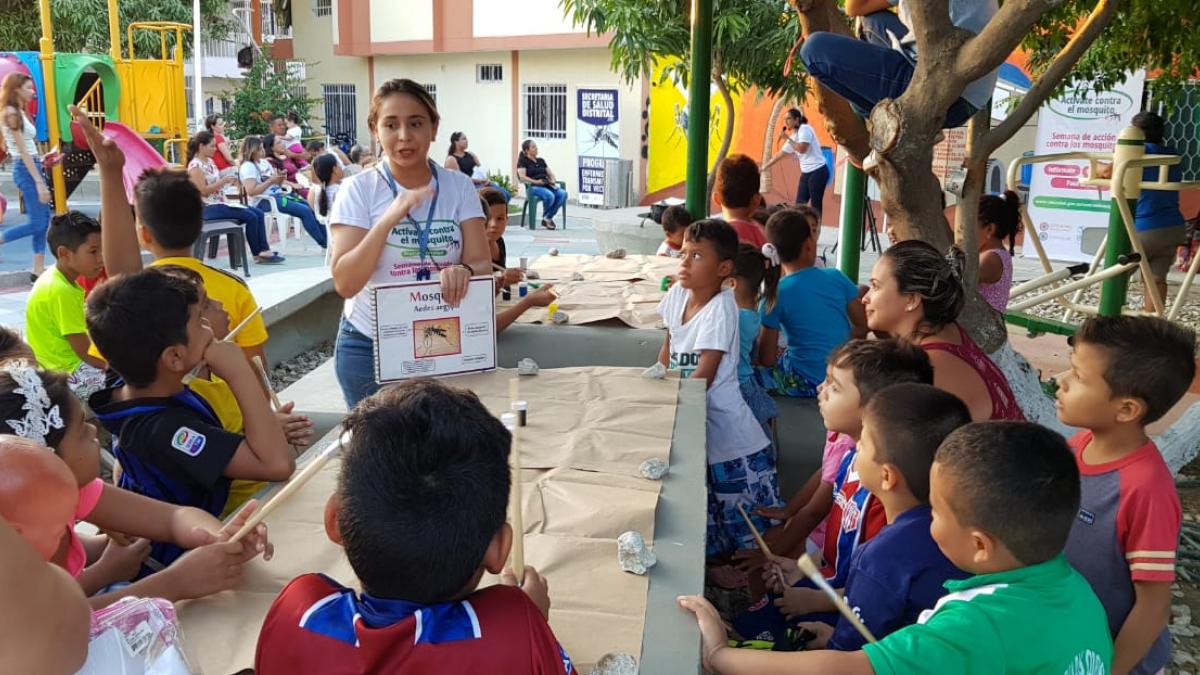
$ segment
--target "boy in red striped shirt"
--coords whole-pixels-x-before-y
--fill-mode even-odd
[[[1066,545],[1067,560],[1083,574],[1105,607],[1114,641],[1113,674],[1157,674],[1170,662],[1171,640],[1167,628],[1177,546],[1181,527],[1181,506],[1170,470],[1144,428],[1163,416],[1186,393],[1195,375],[1195,333],[1158,317],[1097,317],[1086,322],[1072,339],[1071,370],[1061,381],[1056,403],[1061,421],[1085,429],[1070,440],[1081,475],[1081,508]]]

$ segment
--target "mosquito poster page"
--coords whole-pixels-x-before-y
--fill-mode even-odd
[[[376,286],[373,290],[376,311],[375,358],[375,375],[378,382],[383,383],[418,377],[437,377],[496,369],[496,341],[494,291],[494,279],[490,276],[472,278],[466,295],[458,307],[451,307],[443,298],[439,281],[424,281]]]
[[[578,88],[577,93],[577,114],[576,139],[579,173],[579,187],[577,198],[580,204],[599,206],[604,205],[606,172],[604,160],[620,158],[618,118],[618,90],[613,88]]]

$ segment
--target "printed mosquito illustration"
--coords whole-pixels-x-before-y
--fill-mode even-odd
[[[611,129],[612,125],[607,125],[603,126],[597,126],[588,136],[585,141],[592,143],[585,151],[579,154],[586,155],[591,155],[597,148],[606,144],[614,149],[619,150],[619,134]]]
[[[447,330],[446,328],[435,325],[429,325],[424,328],[422,332],[422,337],[423,355],[427,356],[432,354],[435,340],[439,338],[447,343],[447,345],[451,345]]]

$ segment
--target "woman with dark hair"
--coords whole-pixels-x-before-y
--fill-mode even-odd
[[[306,200],[309,191],[298,183],[297,174],[308,165],[301,160],[293,159],[287,151],[287,136],[267,134],[262,138],[267,160],[276,171],[286,176],[286,186]]]
[[[189,177],[199,190],[204,201],[203,219],[207,221],[232,220],[241,223],[245,231],[246,240],[257,262],[271,264],[283,262],[285,258],[270,250],[266,232],[264,213],[257,208],[231,204],[226,200],[225,190],[227,186],[236,185],[239,179],[236,174],[221,176],[214,160],[217,150],[215,134],[207,130],[198,132],[187,143],[187,169]]]
[[[225,136],[226,124],[224,118],[220,115],[214,114],[205,118],[205,129],[213,134],[216,142],[216,151],[212,158],[217,170],[223,173],[229,172],[236,175],[236,162],[232,151]]]
[[[454,171],[460,171],[470,177],[475,186],[480,189],[489,187],[497,189],[504,195],[507,201],[512,196],[498,184],[489,180],[482,164],[476,154],[468,150],[468,140],[464,132],[456,131],[451,134],[448,155],[444,163],[445,168]]]
[[[275,170],[267,160],[262,138],[257,136],[246,136],[241,144],[239,174],[248,202],[265,212],[270,209],[268,200],[273,201],[280,212],[300,219],[306,232],[323,248],[327,248],[327,237],[325,229],[304,200],[292,194],[285,192],[282,186],[286,181],[286,175]]]
[[[436,140],[440,116],[433,98],[420,84],[408,79],[396,79],[383,83],[372,96],[367,123],[384,154],[381,163],[343,182],[329,216],[332,243],[330,261],[335,290],[346,300],[335,348],[335,370],[346,404],[351,408],[381,387],[375,377],[375,335],[377,327],[373,296],[373,285],[417,281],[439,282],[443,302],[456,307],[465,297],[471,277],[490,274],[489,248],[484,229],[486,220],[473,182],[459,171],[451,170],[427,158],[432,144]]]
[[[535,198],[543,202],[544,210],[541,225],[550,230],[557,229],[553,219],[568,199],[566,190],[559,187],[556,178],[543,158],[538,157],[538,147],[532,139],[527,139],[522,144],[517,166],[518,179],[525,184],[530,198]]]
[[[786,112],[784,128],[780,138],[783,144],[778,152],[760,168],[763,172],[787,155],[791,155],[795,158],[802,173],[797,187],[796,200],[797,205],[810,205],[817,212],[818,216],[822,213],[825,190],[830,178],[830,171],[814,129],[807,123],[807,119],[799,108],[791,108]]]
[[[3,122],[0,126],[3,131],[3,140],[13,158],[13,180],[24,199],[28,220],[26,224],[11,228],[0,235],[0,244],[28,237],[32,239],[33,258],[32,271],[35,280],[44,271],[46,236],[49,224],[51,195],[35,142],[36,128],[27,108],[35,95],[34,82],[30,76],[17,72],[7,74],[0,86],[0,104],[3,108]]]
[[[316,157],[312,165],[315,185],[309,192],[308,202],[313,211],[323,218],[329,215],[336,195],[345,174],[335,155],[323,154]]]
[[[978,211],[979,273],[977,290],[992,307],[1002,314],[1006,311],[1012,282],[1012,257],[1014,253],[1015,239],[1020,227],[1020,198],[1014,191],[1007,191],[1002,195],[986,195],[981,198]]]
[[[962,252],[953,248],[950,255],[944,256],[928,243],[910,239],[891,246],[876,263],[872,271],[867,294],[864,298],[868,328],[878,333],[886,333],[920,346],[927,352],[934,367],[936,386],[958,396],[968,407],[974,420],[1024,420],[1023,415],[1002,372],[955,321],[965,304],[965,293],[961,282]]]

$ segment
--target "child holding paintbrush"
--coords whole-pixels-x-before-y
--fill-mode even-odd
[[[473,393],[430,380],[414,380],[383,389],[360,403],[345,419],[346,440],[337,488],[325,506],[325,528],[330,539],[343,547],[363,590],[360,594],[321,574],[306,574],[291,581],[275,600],[262,625],[254,668],[259,675],[391,673],[508,673],[571,674],[575,670],[547,624],[549,601],[546,583],[532,567],[526,567],[520,589],[512,570],[503,570],[515,534],[505,520],[510,495],[510,434]],[[503,572],[503,584],[478,589],[483,572]]]
[[[891,675],[969,673],[1108,673],[1113,653],[1105,612],[1085,579],[1067,563],[1062,551],[1080,510],[1080,475],[1065,440],[1055,432],[1028,422],[986,422],[970,424],[951,433],[937,450],[930,475],[931,536],[947,559],[973,576],[944,584],[948,593],[914,623],[855,651],[822,650],[784,654],[728,648],[720,619],[712,605],[700,596],[679,597],[680,606],[696,614],[701,632],[703,664],[708,671],[721,674]]]
[[[944,592],[943,583],[967,576],[946,559],[930,536],[929,473],[937,448],[948,435],[971,420],[968,409],[956,396],[927,384],[897,384],[875,395],[865,409],[855,463],[861,482],[882,505],[888,522],[875,537],[859,546],[852,555],[844,589],[845,602],[873,636],[882,638],[898,629],[916,622],[921,612],[932,608]],[[806,649],[857,650],[865,644],[865,637],[843,616],[833,625],[820,621],[800,622],[800,626],[816,636],[805,645]],[[794,600],[789,619],[801,611],[826,612],[838,609],[832,599],[816,590],[804,589],[801,601]],[[768,581],[782,577],[790,586],[803,578],[792,558],[775,557],[763,572]]]

